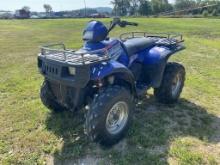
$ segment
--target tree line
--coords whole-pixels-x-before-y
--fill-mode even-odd
[[[195,15],[202,15],[206,16],[210,15],[215,16],[220,15],[220,1],[218,0],[175,0],[174,3],[169,3],[169,1],[167,0],[112,0],[111,3],[114,6],[113,11],[114,15],[121,16],[147,16],[152,15],[167,14],[172,13],[172,15],[186,15],[190,14]]]

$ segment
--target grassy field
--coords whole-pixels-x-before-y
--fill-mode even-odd
[[[70,48],[78,48],[82,45],[81,34],[87,19],[45,20],[1,20],[0,23],[0,164],[25,164],[29,165],[38,164],[92,164],[145,164],[196,164],[220,164],[220,50],[220,20],[216,19],[166,19],[139,18],[129,20],[139,22],[140,26],[138,29],[130,27],[125,30],[117,28],[112,34],[112,36],[117,36],[121,33],[127,31],[172,32],[179,32],[184,34],[186,42],[187,49],[170,60],[182,63],[186,68],[187,75],[186,84],[182,96],[178,104],[167,106],[156,103],[151,90],[145,100],[136,108],[133,125],[125,139],[118,144],[111,148],[104,148],[96,144],[90,143],[83,134],[83,126],[84,118],[82,113],[73,114],[69,112],[59,113],[52,113],[41,104],[39,97],[39,89],[43,79],[38,72],[36,63],[38,48],[43,43],[64,41]],[[110,20],[106,18],[106,23]]]

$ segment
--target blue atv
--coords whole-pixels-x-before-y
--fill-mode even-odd
[[[136,103],[145,96],[148,89],[153,88],[155,97],[159,102],[168,104],[175,103],[179,98],[183,88],[185,79],[185,69],[181,64],[168,62],[169,57],[175,53],[184,49],[182,35],[172,34],[162,34],[152,35],[145,32],[134,32],[121,34],[120,39],[109,38],[108,36],[111,30],[118,26],[123,28],[127,26],[138,26],[137,23],[122,21],[118,18],[114,18],[108,29],[102,22],[96,21],[90,21],[84,30],[83,35],[84,45],[81,49],[77,50],[66,49],[65,45],[59,44],[48,45],[41,47],[41,52],[38,56],[38,67],[45,80],[41,88],[40,96],[44,105],[50,109],[56,111],[61,111],[65,109],[75,111],[82,109],[86,110],[85,132],[91,140],[106,145],[111,145],[117,143],[125,134],[131,123],[133,113]]]

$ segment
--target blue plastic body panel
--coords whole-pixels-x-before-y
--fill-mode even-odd
[[[92,67],[91,70],[91,80],[94,80],[101,79],[107,76],[108,75],[122,71],[128,70],[126,66],[117,61],[111,60],[112,61],[105,62],[101,64],[98,64]]]
[[[149,87],[150,86],[156,88],[158,88],[160,85],[162,81],[163,75],[167,62],[168,59],[172,53],[172,52],[169,48],[156,46],[148,50],[144,51],[146,52],[142,52],[141,51],[140,56],[144,56],[141,59],[143,64],[144,72],[145,72],[146,78],[145,80]]]
[[[132,64],[132,62],[137,61],[144,64],[145,65],[160,63],[160,61],[169,56],[172,52],[169,48],[164,47],[160,47],[156,46],[155,47],[148,49],[146,49],[137,53],[130,57],[130,64]]]
[[[171,53],[173,52],[169,49],[165,47],[158,47],[156,46],[154,47],[145,53],[144,61],[142,62],[146,65],[149,65],[159,63],[170,55],[170,53]]]
[[[102,22],[98,21],[90,21],[87,25],[85,29],[84,30],[83,35],[83,39],[88,41],[89,42],[100,42],[104,40],[107,36],[108,34],[108,30],[104,24]]]
[[[109,39],[111,40],[107,40],[97,43],[85,43],[83,50],[91,51],[104,48],[108,51],[109,57],[110,55],[112,60],[102,63],[91,66],[91,80],[94,80],[101,79],[111,74],[121,72],[127,72],[131,73],[128,68],[129,62],[129,58],[126,53],[126,52],[123,48],[122,44],[119,40],[115,39]]]
[[[148,86],[155,87],[155,88],[160,86],[162,80],[165,67],[168,59],[175,51],[172,50],[167,47],[161,46],[155,46],[141,51],[129,57],[127,54],[122,42],[120,40],[114,39],[111,39],[100,42],[91,43],[86,41],[82,50],[91,51],[104,48],[108,50],[109,54],[112,58],[112,60],[105,63],[98,64],[91,66],[91,74],[90,76],[91,80],[96,80],[101,79],[114,73],[122,72],[131,73],[129,69],[129,68],[133,63],[137,62],[143,64],[144,73],[146,73],[146,81]]]

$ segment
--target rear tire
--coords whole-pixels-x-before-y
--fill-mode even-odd
[[[101,93],[94,98],[90,106],[90,109],[86,115],[85,132],[91,140],[107,146],[112,145],[116,143],[123,138],[128,129],[132,119],[132,113],[134,106],[133,98],[129,91],[124,88],[120,86],[112,86],[107,88]]]
[[[157,100],[162,103],[169,104],[177,102],[179,98],[181,93],[184,86],[185,78],[185,69],[181,64],[175,63],[168,63],[165,69],[165,70],[162,82],[160,87],[154,89],[154,94]]]
[[[64,110],[65,108],[61,106],[61,105],[56,102],[55,97],[52,92],[49,86],[49,82],[45,80],[42,85],[41,87],[40,96],[42,102],[47,108],[56,112],[59,112]]]

